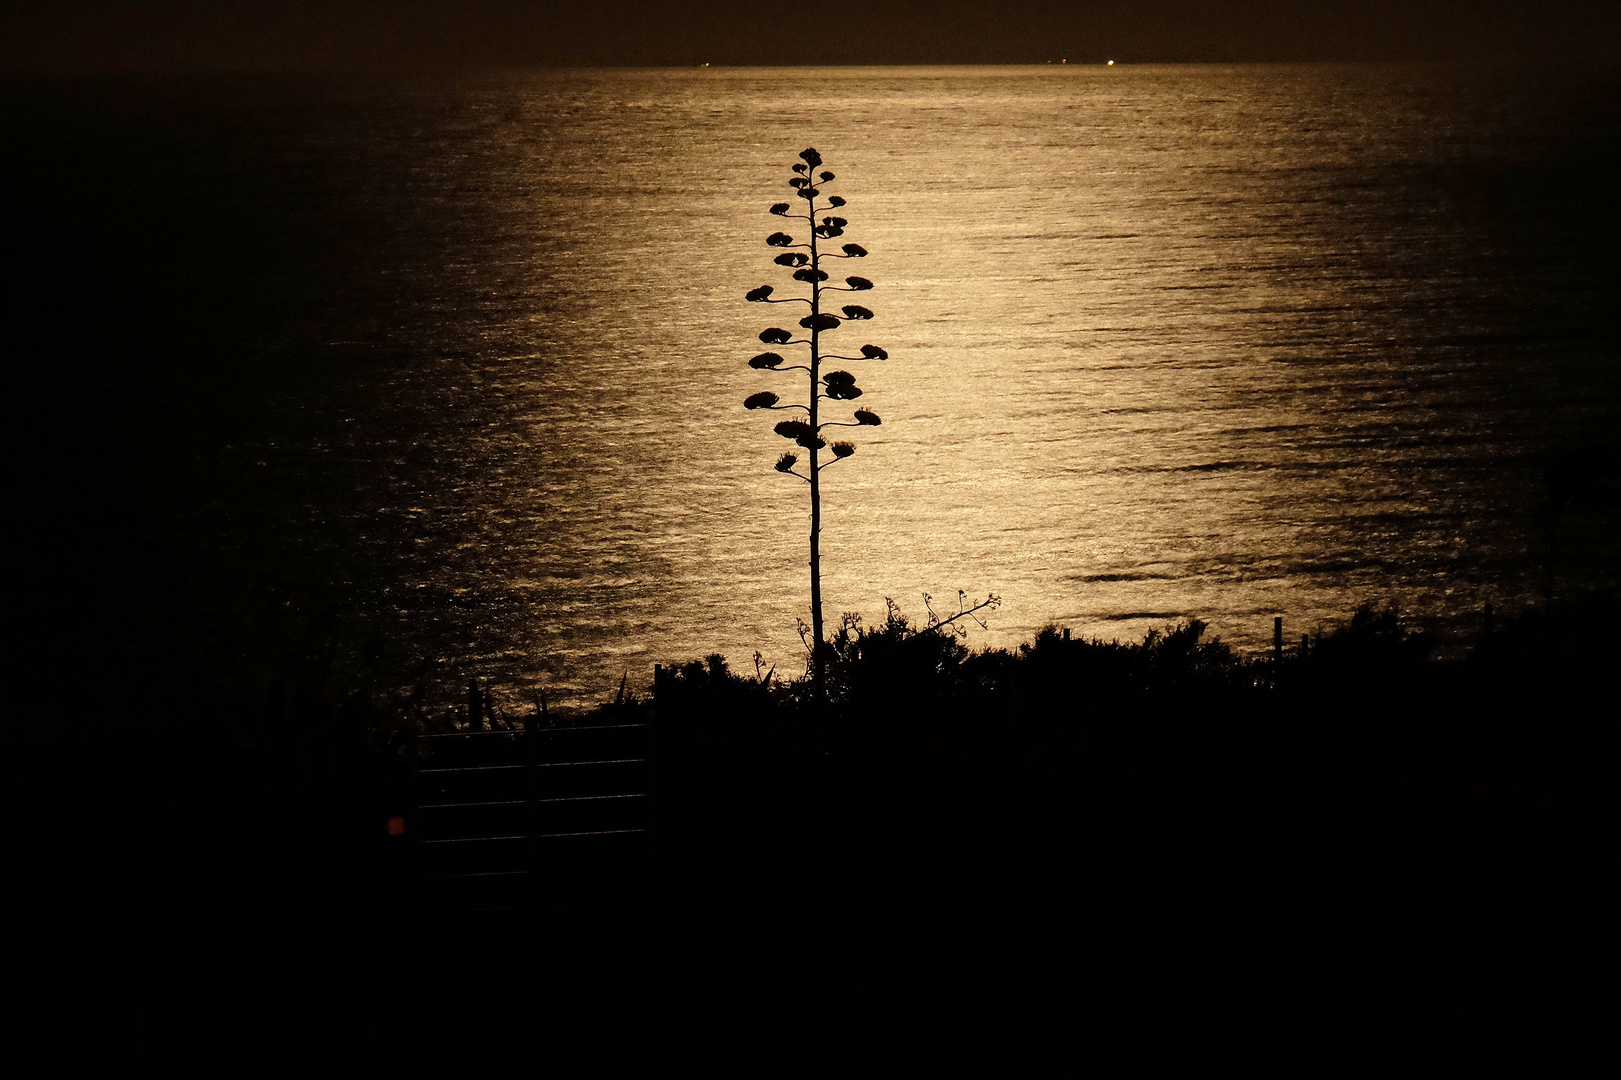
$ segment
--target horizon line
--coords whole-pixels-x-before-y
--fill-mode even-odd
[[[679,63],[655,62],[426,65],[329,66],[239,66],[195,67],[173,66],[83,67],[73,66],[0,67],[0,78],[50,77],[227,76],[439,76],[517,74],[576,71],[794,71],[993,68],[998,69],[1083,69],[1197,67],[1379,67],[1473,69],[1524,69],[1556,67],[1562,70],[1614,69],[1621,73],[1621,61],[1574,58],[1556,65],[1532,58],[1507,59],[1409,58],[1365,59],[1273,59],[1123,60],[1109,59],[1022,61],[915,61],[868,63]]]

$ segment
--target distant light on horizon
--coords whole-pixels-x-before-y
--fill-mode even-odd
[[[1142,63],[1462,61],[1519,63],[1529,58],[1615,62],[1619,14],[1587,0],[1555,0],[1535,7],[1495,0],[1465,6],[1428,0],[1399,5],[1402,18],[1368,19],[1365,12],[1301,0],[1236,0],[1224,5],[1013,5],[998,15],[996,34],[982,34],[983,4],[951,0],[923,6],[880,0],[859,6],[866,26],[859,39],[824,39],[807,53],[790,20],[764,17],[750,4],[709,5],[705,16],[649,0],[603,0],[591,5],[517,4],[510,0],[423,0],[402,6],[347,0],[312,6],[284,0],[203,5],[164,0],[103,0],[81,5],[26,4],[20,16],[7,13],[0,39],[0,70],[13,71],[457,71],[541,67],[704,66],[792,65],[1001,64],[1048,61],[1055,44],[1124,51]]]

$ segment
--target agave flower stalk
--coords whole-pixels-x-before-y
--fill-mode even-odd
[[[787,451],[778,458],[775,469],[809,484],[812,528],[809,535],[812,627],[811,670],[816,695],[822,697],[825,641],[819,544],[821,528],[821,474],[826,468],[855,454],[856,446],[847,440],[830,444],[821,436],[824,428],[879,426],[879,415],[865,408],[855,410],[852,421],[823,420],[823,401],[852,401],[863,395],[852,374],[842,370],[822,372],[824,360],[850,361],[888,360],[888,351],[871,344],[862,345],[857,356],[824,354],[822,337],[850,323],[874,319],[872,310],[857,304],[840,305],[838,314],[822,309],[835,303],[829,292],[869,292],[875,285],[865,277],[849,276],[834,284],[823,260],[865,258],[869,252],[855,243],[842,244],[837,251],[824,250],[842,235],[848,220],[829,212],[847,205],[839,195],[824,196],[823,189],[837,180],[834,173],[822,169],[823,158],[814,148],[803,151],[788,182],[799,202],[772,204],[770,214],[807,223],[809,234],[804,243],[781,231],[766,237],[766,245],[783,250],[773,260],[803,286],[805,294],[778,298],[772,285],[762,285],[746,293],[745,299],[754,303],[805,304],[809,308],[798,324],[804,336],[774,326],[758,335],[763,343],[774,346],[808,346],[808,362],[793,365],[777,352],[760,353],[749,361],[751,369],[776,372],[803,371],[808,377],[808,404],[787,403],[770,391],[750,395],[744,402],[746,409],[801,410],[805,417],[778,422],[774,431],[809,453],[805,471],[799,471],[799,454]],[[832,455],[824,461],[820,455],[825,449]]]

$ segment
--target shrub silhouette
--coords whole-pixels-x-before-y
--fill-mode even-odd
[[[1398,612],[1393,606],[1379,611],[1370,604],[1363,604],[1353,615],[1349,622],[1322,636],[1313,650],[1311,659],[1318,667],[1340,670],[1358,670],[1365,674],[1376,672],[1405,672],[1423,664],[1435,646],[1433,634],[1407,629],[1401,625]]]

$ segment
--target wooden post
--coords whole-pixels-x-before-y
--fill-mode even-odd
[[[620,1042],[615,1031],[614,999],[610,967],[613,957],[608,953],[605,943],[599,941],[588,973],[589,993],[597,1045],[600,1075],[622,1075],[624,1063],[620,1056]]]
[[[1062,631],[1062,639],[1066,642],[1071,640],[1071,629],[1066,627]]]
[[[1307,659],[1309,655],[1309,634],[1302,634],[1300,646],[1300,659],[1303,661]]]
[[[420,808],[425,798],[421,778],[422,750],[419,738],[419,716],[407,715],[407,749],[410,759],[411,775],[409,809],[406,821],[407,870],[413,919],[420,919],[425,906],[421,882],[423,874],[421,846]]]
[[[1491,1035],[1479,1014],[1477,981],[1470,967],[1464,964],[1456,973],[1453,989],[1453,1002],[1449,1049],[1453,1076],[1478,1075],[1481,1071],[1483,1045],[1490,1045]]]
[[[1283,657],[1283,616],[1276,616],[1274,620],[1274,661],[1281,668]]]
[[[379,1075],[377,1067],[377,1048],[381,1040],[381,1005],[377,974],[377,959],[362,942],[363,955],[350,958],[355,1004],[353,1033],[358,1077],[373,1077]]]
[[[645,862],[647,872],[646,885],[656,889],[663,872],[664,832],[663,746],[662,715],[660,704],[661,695],[667,672],[661,664],[655,664],[651,707],[647,711],[645,717],[645,780],[647,807],[646,825]]]
[[[469,731],[483,731],[483,720],[481,704],[481,697],[476,679],[470,679],[467,688]]]
[[[1248,1018],[1248,1038],[1250,1052],[1249,1075],[1260,1077],[1272,1075],[1275,1037],[1270,1000],[1270,964],[1266,958],[1256,955],[1251,957],[1248,974],[1250,984]]]
[[[824,1075],[842,1075],[846,1072],[848,1057],[843,988],[839,970],[838,941],[830,912],[824,907],[818,907],[813,928],[817,953],[816,979],[820,1010]]]
[[[527,898],[532,912],[540,908],[543,897],[543,887],[540,833],[540,810],[539,725],[541,718],[538,711],[526,717],[524,736],[526,756],[526,840]]]

